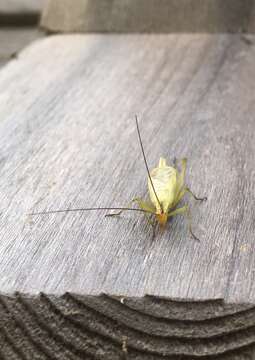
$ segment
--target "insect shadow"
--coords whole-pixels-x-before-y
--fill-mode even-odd
[[[70,212],[89,211],[115,211],[104,216],[109,217],[113,217],[121,215],[124,211],[134,211],[143,213],[145,215],[148,222],[152,227],[153,231],[153,238],[155,235],[155,229],[157,224],[159,224],[161,229],[165,229],[167,221],[171,218],[177,215],[183,215],[187,217],[189,231],[191,235],[195,240],[199,241],[199,240],[192,231],[190,207],[186,204],[181,207],[178,206],[185,194],[190,194],[196,201],[203,201],[207,199],[206,197],[200,198],[195,195],[185,183],[185,179],[187,164],[187,159],[184,158],[179,161],[175,159],[172,166],[168,165],[166,159],[162,157],[160,157],[158,166],[150,171],[148,165],[141,137],[137,116],[135,116],[136,127],[139,141],[148,177],[148,189],[150,200],[148,201],[138,197],[133,198],[126,207],[100,207],[78,208],[73,208],[57,210],[30,213],[29,215],[39,215]],[[132,207],[133,203],[137,205],[137,207]]]

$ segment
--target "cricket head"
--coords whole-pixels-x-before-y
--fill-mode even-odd
[[[165,227],[168,218],[166,213],[158,213],[160,214],[156,214],[157,221],[159,222],[160,226]]]

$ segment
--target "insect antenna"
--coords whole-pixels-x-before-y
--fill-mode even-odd
[[[152,214],[154,214],[154,212],[140,208],[118,207],[92,207],[88,208],[77,208],[54,210],[38,212],[34,212],[27,214],[31,216],[38,215],[50,214],[59,213],[71,212],[88,211],[105,211],[109,210],[130,211],[134,211]],[[140,143],[144,160],[149,179],[153,189],[154,193],[159,205],[162,212],[163,212],[163,210],[156,192],[150,175],[148,166],[141,138],[140,131],[139,129],[137,116],[135,116],[136,121],[136,125],[139,139],[139,143]]]
[[[27,215],[32,215],[30,216],[37,215],[49,214],[60,213],[71,212],[86,211],[109,210],[131,211],[136,211],[145,213],[149,213],[153,214],[153,212],[151,211],[137,208],[119,207],[95,207],[91,208],[81,208],[67,209],[47,211],[37,212],[30,213]]]
[[[153,183],[151,177],[149,170],[148,164],[146,158],[143,145],[141,138],[141,136],[139,128],[137,115],[135,115],[136,124],[138,136],[139,137],[139,141],[141,148],[145,164],[147,172],[150,182],[152,186],[152,188],[158,203],[160,207],[161,212],[163,213],[163,209],[161,204],[160,202],[157,194]]]

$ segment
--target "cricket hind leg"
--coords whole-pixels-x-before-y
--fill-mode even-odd
[[[178,180],[178,186],[179,190],[184,186],[186,173],[187,165],[187,158],[184,158],[180,160],[181,164],[181,171],[177,173],[179,173]],[[176,166],[176,168],[179,161],[176,158],[176,163],[175,161]]]
[[[176,201],[176,205],[180,202],[186,193],[188,193],[197,201],[206,201],[207,199],[207,197],[203,197],[201,198],[196,196],[188,187],[184,187],[180,192],[178,196]]]
[[[169,213],[168,212],[168,217],[172,217],[178,215],[185,215],[187,217],[188,221],[188,225],[189,231],[191,235],[196,241],[200,242],[199,238],[193,233],[192,226],[192,220],[190,210],[187,204],[182,207],[174,210]]]
[[[185,188],[186,192],[187,192],[197,201],[206,201],[207,199],[207,197],[206,196],[201,198],[196,196],[188,187]]]
[[[178,183],[179,193],[178,197],[176,201],[176,206],[179,202],[187,192],[197,201],[203,201],[207,200],[207,197],[203,197],[201,198],[196,196],[189,188],[185,186],[185,180],[187,164],[187,159],[185,158],[184,157],[181,161],[181,170]]]

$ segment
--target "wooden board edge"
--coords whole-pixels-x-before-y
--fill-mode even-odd
[[[194,359],[198,357],[205,359],[244,359],[247,354],[254,354],[255,348],[255,307],[250,304],[227,304],[221,299],[217,299],[202,301],[189,301],[146,296],[142,298],[133,298],[119,297],[102,294],[98,296],[89,296],[66,293],[60,296],[47,295],[43,293],[33,296],[16,293],[12,295],[0,294],[0,355],[15,358],[31,358],[30,354],[52,358],[73,358],[90,359],[100,352],[107,359],[180,359]]]

